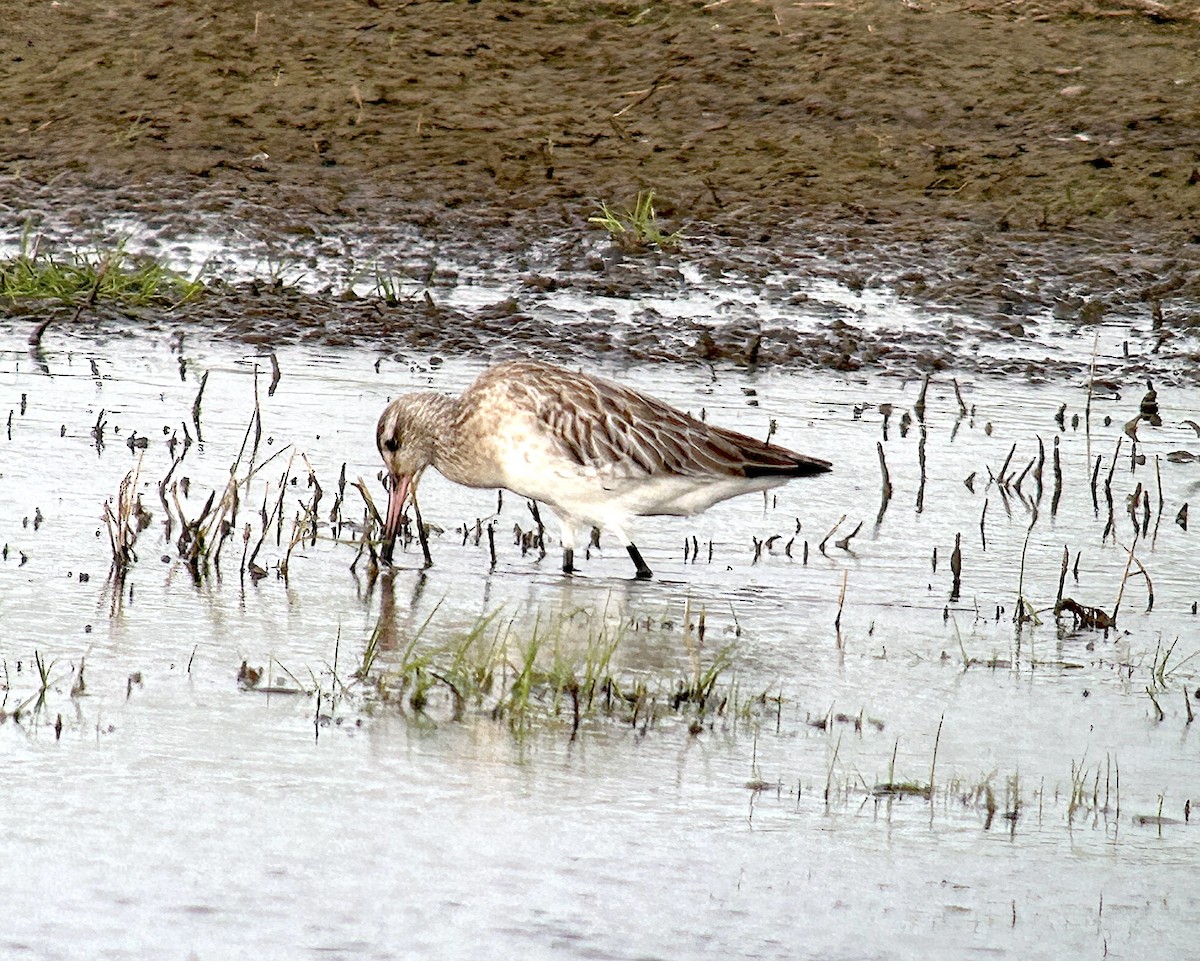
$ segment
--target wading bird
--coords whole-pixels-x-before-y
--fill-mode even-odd
[[[647,395],[614,382],[537,361],[524,360],[500,363],[482,372],[458,399],[430,392],[400,396],[384,409],[377,426],[377,445],[389,475],[389,500],[384,527],[384,559],[388,561],[406,504],[426,467],[432,466],[451,481],[474,488],[503,488],[547,505],[560,520],[564,572],[572,573],[579,534],[598,528],[610,531],[626,548],[642,580],[653,575],[631,537],[630,524],[638,516],[698,514],[725,498],[780,486],[792,478],[828,472],[831,463],[704,422]]]

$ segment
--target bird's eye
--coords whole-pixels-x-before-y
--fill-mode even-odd
[[[388,438],[383,445],[388,452],[394,452],[398,449],[399,445],[398,441],[394,438]]]

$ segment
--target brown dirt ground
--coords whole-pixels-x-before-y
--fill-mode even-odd
[[[916,300],[954,306],[983,318],[1074,302],[1135,311],[1163,302],[1185,328],[1200,319],[1200,5],[1146,0],[847,0],[843,2],[390,2],[386,0],[67,1],[0,7],[0,213],[6,226],[66,210],[82,224],[106,211],[133,209],[167,224],[201,209],[283,236],[409,223],[470,248],[483,242],[512,253],[535,237],[582,235],[599,199],[628,204],[640,189],[654,189],[662,219],[705,239],[689,252],[715,273],[732,250],[743,265],[823,254],[844,281],[889,286]],[[263,290],[228,294],[240,312],[254,298],[258,337],[278,336],[336,303]],[[387,316],[348,304],[343,329],[372,336],[390,333],[415,346],[447,328],[427,304]],[[519,306],[496,313],[493,333],[451,345],[469,349],[513,335]],[[853,366],[871,363],[870,347],[853,341],[817,358]],[[696,336],[687,345],[698,355],[735,355]]]

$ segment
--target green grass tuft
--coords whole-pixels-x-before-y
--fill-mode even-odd
[[[39,238],[31,242],[26,234],[19,253],[11,259],[0,261],[0,296],[14,302],[21,300],[52,300],[71,305],[87,302],[112,302],[127,306],[155,306],[172,307],[194,298],[205,288],[199,277],[190,280],[149,258],[131,256],[125,251],[123,242],[109,252],[74,253],[64,256],[45,250]]]
[[[654,205],[654,191],[639,192],[634,207],[619,211],[602,201],[599,213],[588,218],[588,222],[603,227],[617,243],[629,250],[641,250],[651,246],[664,250],[676,248],[685,237],[680,230],[666,234],[659,226]]]
[[[524,630],[511,621],[499,620],[496,610],[444,641],[421,642],[430,619],[406,642],[398,641],[390,655],[380,642],[385,632],[377,628],[370,637],[358,677],[370,701],[395,707],[421,721],[460,721],[469,714],[502,722],[516,735],[564,728],[573,739],[584,730],[613,723],[643,730],[663,722],[682,722],[694,731],[721,718],[732,726],[766,712],[767,697],[743,698],[731,674],[735,664],[731,647],[708,651],[688,650],[690,664],[651,670],[623,665],[620,657],[625,628],[596,611],[578,610],[538,617]]]

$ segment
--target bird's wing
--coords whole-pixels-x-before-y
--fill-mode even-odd
[[[828,464],[730,430],[713,427],[650,396],[615,383],[547,365],[536,365],[536,375],[510,379],[511,389],[520,391],[519,403],[529,410],[566,455],[585,468],[616,477],[640,477],[662,474],[690,476],[784,476],[828,470]]]

